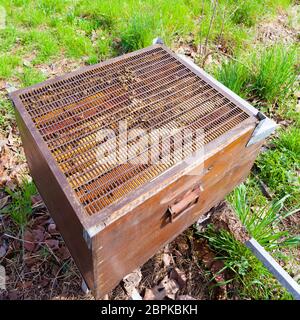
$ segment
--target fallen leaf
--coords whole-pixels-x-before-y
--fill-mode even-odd
[[[139,269],[138,269],[127,275],[123,278],[123,284],[125,289],[127,293],[131,296],[134,291],[139,284],[142,278],[141,270]]]
[[[172,260],[170,255],[166,253],[163,253],[162,258],[162,260],[165,266],[168,267],[170,266]]]
[[[22,287],[23,289],[27,289],[31,287],[32,287],[33,284],[32,281],[27,281],[22,283]]]
[[[25,253],[24,258],[24,262],[28,268],[30,268],[37,263],[38,263],[39,259],[39,257],[35,255],[36,256],[31,255],[33,254]]]
[[[32,206],[34,208],[45,206],[44,205],[43,201],[40,195],[38,194],[39,195],[35,195],[31,196],[31,200]]]
[[[6,82],[4,80],[0,80],[0,90],[6,89],[5,88],[6,86]]]
[[[146,288],[143,300],[162,300],[164,299],[166,295],[166,291],[164,287],[162,285],[158,285],[151,289],[147,288]]]
[[[177,300],[197,300],[189,295],[179,295],[177,298]]]
[[[35,250],[34,236],[33,235],[29,230],[26,230],[24,236],[24,248],[29,251],[31,251],[31,252]]]
[[[12,179],[8,178],[6,182],[6,187],[8,188],[12,191],[14,191],[16,189],[16,185]]]
[[[0,199],[0,209],[1,209],[7,204],[8,200],[10,197],[11,196],[7,196],[5,197]]]
[[[18,300],[18,292],[17,290],[13,290],[8,292],[8,296],[9,300]]]
[[[58,257],[62,260],[66,260],[70,258],[70,256],[71,256],[69,251],[67,247],[63,245],[63,246],[58,249],[57,253]]]
[[[186,277],[185,273],[177,268],[175,268],[171,270],[170,275],[170,279],[171,279],[175,280],[178,284],[180,289],[183,289],[185,287],[187,278]]]
[[[39,284],[41,287],[45,287],[49,284],[50,280],[47,278],[43,277],[39,283]]]
[[[59,249],[59,241],[55,239],[49,239],[45,240],[46,245],[50,248],[50,249],[55,250]]]
[[[56,228],[56,224],[52,223],[49,224],[47,229],[48,229],[49,234],[53,235],[57,235],[59,234]]]
[[[138,289],[134,288],[131,294],[130,298],[133,300],[143,300],[141,296],[137,290]]]
[[[4,257],[6,255],[7,249],[7,245],[3,244],[1,245],[0,246],[0,258]]]
[[[42,227],[42,230],[41,228],[37,228],[37,229],[32,230],[32,234],[34,239],[35,244],[36,242],[36,244],[38,248],[38,244],[44,241],[44,235],[45,231]]]
[[[171,279],[166,276],[164,280],[163,278],[162,284],[164,287],[166,291],[166,296],[171,299],[175,300],[176,293],[177,293],[180,288],[178,282],[173,279]]]
[[[176,295],[176,294],[180,288],[178,283],[173,279],[171,279],[167,276],[165,276],[161,282],[158,285],[151,289],[146,289],[144,297],[144,300],[161,300],[167,297],[174,300]]]

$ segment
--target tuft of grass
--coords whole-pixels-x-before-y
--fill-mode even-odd
[[[24,87],[27,87],[32,85],[43,81],[46,80],[46,76],[41,72],[38,70],[31,67],[26,67],[25,66],[24,71],[21,75],[21,77],[22,83]]]
[[[5,56],[0,56],[0,80],[1,78],[3,79],[8,78],[12,75],[15,68],[19,65],[20,65],[21,60],[20,59],[18,56],[10,55],[3,55]]]
[[[227,270],[230,278],[227,282],[232,282],[234,287],[238,287],[238,293],[241,298],[250,297],[253,299],[290,299],[292,298],[263,265],[252,253],[245,245],[235,239],[233,235],[226,230],[216,230],[213,225],[209,225],[203,234],[199,234],[207,239],[210,247],[216,253],[216,259],[221,259],[224,263],[225,267],[222,271]],[[283,212],[283,206],[287,197],[267,204],[262,207],[253,207],[248,198],[246,186],[242,184],[235,189],[228,197],[228,199],[243,224],[247,229],[250,235],[268,250],[273,252],[280,248],[300,245],[299,236],[289,236],[288,231],[281,231],[279,227],[280,222],[297,211]],[[282,259],[286,257],[282,253]]]
[[[262,13],[260,12],[258,15],[258,9],[260,6],[260,1],[256,1],[246,0],[239,3],[237,3],[237,7],[234,9],[234,12],[231,18],[234,23],[237,24],[241,24],[250,27],[254,26],[257,22],[258,18]]]
[[[66,27],[62,25],[60,25],[58,29],[57,27],[58,37],[60,41],[61,41],[63,46],[65,47],[67,56],[75,58],[82,58],[82,56],[86,56],[90,55],[95,52],[94,51],[92,44],[90,39],[79,33],[71,27]]]
[[[151,44],[151,40],[153,39],[152,26],[153,21],[150,16],[142,16],[136,15],[129,20],[125,28],[121,32],[120,36],[121,42],[121,48],[124,53],[133,51],[142,48]]]
[[[6,53],[7,52],[15,45],[18,33],[16,29],[16,28],[13,27],[11,26],[4,29],[0,29],[0,52]]]
[[[237,61],[224,61],[221,65],[216,74],[218,80],[237,94],[243,97],[247,97],[247,85],[250,80],[250,76],[248,68],[243,64]]]
[[[245,98],[248,98],[272,105],[279,101],[283,101],[292,90],[296,79],[296,70],[297,56],[295,47],[288,47],[278,44],[273,46],[265,48],[261,51],[248,56],[242,55],[240,61],[232,60],[223,62],[220,67],[216,69],[215,74],[218,80],[235,92]]]
[[[4,129],[5,132],[6,126],[14,120],[14,110],[11,102],[6,100],[0,100],[0,130]]]
[[[288,128],[288,130],[283,130],[281,131],[278,139],[274,140],[274,143],[276,146],[278,148],[283,152],[291,153],[292,157],[298,159],[300,159],[300,127],[295,126],[293,127]]]
[[[255,300],[281,299],[284,300],[292,298],[263,265],[251,252],[245,245],[235,239],[232,234],[225,230],[220,230],[218,231],[210,224],[203,235],[208,241],[210,248],[215,252],[217,259],[221,259],[224,263],[225,267],[222,271],[227,270],[231,277],[232,278],[227,281],[232,283],[237,290],[237,292],[228,292],[229,297],[233,294],[238,294],[241,299],[250,297]]]
[[[0,214],[1,213],[9,214],[13,220],[20,228],[24,229],[28,221],[28,218],[32,212],[32,207],[31,196],[37,194],[37,189],[33,183],[26,180],[24,180],[20,189],[13,191],[7,188],[6,187],[6,192],[11,196],[11,200],[10,204],[5,207],[4,209],[0,210]]]
[[[269,203],[264,206],[251,209],[251,206],[247,198],[247,190],[245,185],[241,183],[231,194],[228,198],[243,225],[245,225],[250,235],[256,239],[260,244],[270,251],[277,249],[285,243],[287,246],[289,234],[287,231],[281,231],[278,227],[281,221],[297,212],[299,209],[286,212],[283,211],[284,204],[288,196],[286,196],[279,200]]]
[[[31,51],[36,50],[36,56],[32,63],[34,64],[46,62],[57,55],[60,50],[57,42],[55,38],[51,32],[47,31],[38,31],[34,30],[24,33],[22,39],[22,43],[26,48],[27,51]]]
[[[280,44],[267,48],[260,53],[254,55],[252,64],[255,71],[251,88],[256,97],[269,103],[273,104],[279,100],[284,99],[291,90],[296,80],[296,70],[295,66],[297,61],[297,50],[293,47],[288,48],[282,44]]]
[[[298,173],[300,169],[300,157],[299,148],[300,131],[298,127],[293,127],[286,131],[282,131],[278,139],[274,139],[273,141],[275,148],[261,154],[258,159],[257,165],[260,170],[259,175],[260,177],[275,194],[276,198],[279,199],[287,195],[291,196],[286,200],[286,205],[290,208],[294,206],[299,206],[300,192],[300,177]]]

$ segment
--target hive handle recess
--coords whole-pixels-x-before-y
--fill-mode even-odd
[[[196,186],[195,188],[187,192],[184,196],[179,202],[175,202],[173,205],[169,206],[168,211],[170,219],[170,222],[174,222],[178,217],[189,209],[198,202],[199,196],[200,196],[201,188],[200,186]]]

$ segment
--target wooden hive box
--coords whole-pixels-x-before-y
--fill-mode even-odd
[[[274,128],[274,123],[199,68],[176,55],[161,44],[149,47],[27,88],[13,92],[11,96],[16,108],[17,121],[30,170],[39,191],[44,200],[88,286],[98,299],[115,287],[123,277],[144,263],[162,247],[181,233],[246,178],[265,138]]]

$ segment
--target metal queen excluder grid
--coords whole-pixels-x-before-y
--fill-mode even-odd
[[[151,152],[160,152],[161,143],[146,145],[137,153],[135,148],[129,148],[128,163],[99,163],[97,153],[104,144],[113,148],[113,139],[108,137],[103,140],[99,139],[99,130],[108,129],[118,130],[120,121],[126,120],[128,129],[134,134],[143,128],[146,134],[155,129],[161,129],[167,131],[162,139],[168,139],[172,129],[176,128],[179,135],[187,128],[193,131],[203,130],[205,134],[204,143],[212,141],[249,117],[247,113],[187,67],[162,46],[154,46],[137,52],[133,54],[120,57],[50,83],[41,84],[29,90],[20,91],[19,98],[75,193],[88,215],[93,215],[159,175],[182,160],[180,156],[173,155],[171,161],[155,164],[134,162],[137,156],[142,160]],[[137,141],[121,134],[117,143],[120,150],[127,144],[131,146]],[[195,145],[191,144],[187,147],[192,152],[197,151]]]

